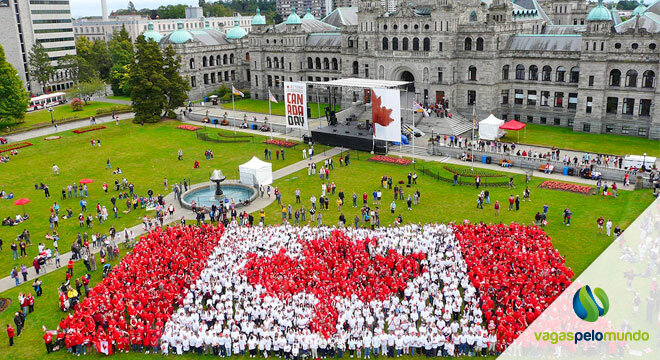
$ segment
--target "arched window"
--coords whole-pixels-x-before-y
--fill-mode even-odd
[[[219,55],[217,55],[216,58],[216,66],[220,66],[222,62],[222,57]]]
[[[483,51],[484,49],[484,42],[483,38],[479,37],[476,41],[476,50],[479,51]]]
[[[525,68],[522,64],[518,64],[516,68],[516,80],[524,80],[525,78]]]
[[[409,47],[409,41],[407,37],[404,37],[402,40],[402,49],[403,51],[407,51]]]
[[[477,81],[477,68],[474,66],[470,66],[468,70],[468,80],[471,81]]]
[[[332,61],[332,70],[338,70],[338,62],[336,58],[333,58]]]
[[[203,56],[202,61],[202,67],[207,67],[208,65],[208,60],[206,56]]]
[[[234,64],[234,54],[232,54],[234,53],[230,54],[229,58],[229,62],[230,64]]]
[[[626,87],[636,87],[637,85],[637,79],[638,75],[637,71],[633,70],[629,70],[626,74]]]
[[[559,82],[565,82],[565,77],[566,69],[562,66],[561,66],[556,69],[556,81]]]
[[[617,69],[613,69],[615,70],[611,70],[610,74],[609,85],[617,87],[620,86],[621,80],[621,71]]]
[[[570,77],[570,83],[578,83],[579,81],[580,74],[580,70],[578,66],[571,68]]]
[[[315,60],[316,69],[321,69],[321,59],[318,57],[316,57]]]
[[[504,65],[502,69],[502,80],[509,80],[510,65]]]
[[[392,40],[392,50],[397,51],[398,49],[398,38],[396,37],[395,36]]]
[[[412,50],[415,51],[419,51],[419,39],[415,37],[414,39],[413,37],[413,46]]]
[[[270,57],[267,57],[266,62],[266,67],[268,68],[272,68],[272,61]]]
[[[385,36],[382,40],[382,50],[388,50],[389,46],[388,42],[388,38],[386,37]]]
[[[531,65],[529,68],[529,74],[528,79],[533,81],[537,81],[538,79],[538,67],[535,65]]]
[[[354,44],[354,41],[352,37],[349,37],[347,41],[348,43],[348,48],[353,48]]]
[[[551,76],[552,72],[552,68],[548,65],[547,65],[543,67],[542,72],[542,81],[553,81],[551,80],[552,78]]]
[[[655,73],[650,70],[645,72],[644,71],[643,76],[642,87],[647,88],[653,88],[654,86]]]
[[[464,39],[464,50],[467,51],[471,51],[472,49],[472,39],[468,37]]]
[[[313,69],[313,59],[310,57],[307,58],[308,69]]]
[[[352,73],[355,75],[359,74],[359,65],[357,61],[354,61],[352,65]]]
[[[324,58],[323,62],[324,68],[323,66],[324,70],[329,70],[330,68],[330,63],[328,58]]]
[[[284,57],[281,57],[280,60],[280,66],[283,70],[285,66]]]
[[[423,51],[430,51],[430,37],[429,39],[428,37],[423,39]]]
[[[190,69],[195,69],[195,62],[194,58],[191,58],[189,62]]]
[[[276,68],[276,69],[280,67],[280,63],[279,58],[275,57],[274,58],[274,68]]]
[[[227,54],[224,54],[223,57],[223,65],[226,65],[228,62],[228,58]]]
[[[213,67],[214,65],[215,67],[215,58],[214,56],[210,56],[209,59],[209,66]]]
[[[469,21],[472,22],[476,22],[477,20],[477,15],[475,11],[472,11],[470,15]]]

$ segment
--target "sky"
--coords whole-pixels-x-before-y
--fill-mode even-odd
[[[70,0],[71,11],[74,18],[85,16],[101,16],[101,0]],[[176,4],[197,5],[199,0],[132,0],[137,9],[148,8],[156,8],[162,5]],[[127,7],[129,0],[107,0],[108,12],[110,13],[114,10]]]

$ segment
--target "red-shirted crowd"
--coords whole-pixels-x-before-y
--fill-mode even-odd
[[[56,337],[68,350],[80,354],[85,353],[87,347],[93,344],[106,351],[113,350],[101,347],[98,343],[109,344],[119,351],[142,351],[157,347],[163,326],[167,321],[191,284],[195,282],[201,271],[206,266],[207,258],[218,242],[224,230],[223,226],[204,225],[200,227],[176,227],[163,229],[158,228],[143,237],[131,253],[127,254],[120,264],[100,283],[91,290],[89,296],[74,306],[75,314],[70,314],[60,322]]]
[[[526,226],[513,223],[509,225],[493,225],[495,226],[465,224],[456,226],[455,234],[461,245],[463,256],[468,266],[470,281],[479,291],[483,301],[481,308],[487,324],[492,320],[497,330],[498,351],[501,351],[513,342],[571,283],[573,271],[565,266],[565,260],[553,246],[551,240],[541,228],[534,226]]]

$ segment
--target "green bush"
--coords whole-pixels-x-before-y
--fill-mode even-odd
[[[74,98],[71,102],[71,107],[73,111],[81,111],[83,110],[84,104],[82,100],[78,98]]]

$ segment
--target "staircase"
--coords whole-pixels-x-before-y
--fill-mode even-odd
[[[464,134],[472,131],[472,120],[465,117],[455,112],[452,112],[452,117],[439,118],[433,115],[427,118],[423,118],[415,119],[417,128],[424,129],[425,132],[430,133],[432,128],[434,134],[452,136],[456,136]]]

